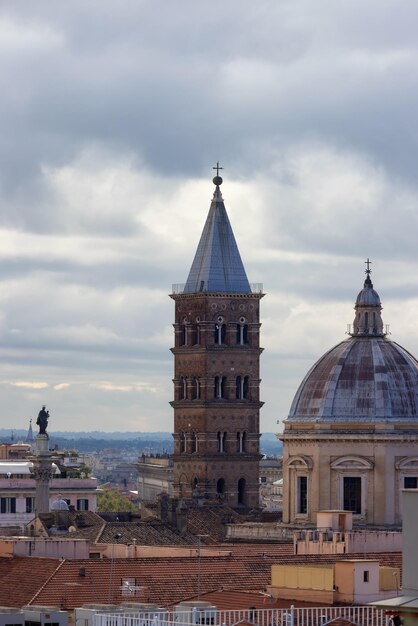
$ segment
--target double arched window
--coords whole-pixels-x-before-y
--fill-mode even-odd
[[[215,345],[224,345],[226,342],[226,324],[219,322],[215,324],[214,337],[214,341]]]
[[[200,378],[198,377],[193,377],[191,383],[191,387],[192,399],[195,400],[200,399]]]
[[[244,431],[238,431],[237,434],[237,452],[242,453],[246,451],[246,432]]]
[[[250,398],[249,397],[249,376],[237,376],[236,379],[236,398],[241,400]]]
[[[236,327],[236,343],[239,345],[247,345],[248,343],[248,325],[246,324],[237,324]]]
[[[181,399],[186,400],[187,398],[187,378],[185,377],[181,377]]]
[[[226,452],[226,441],[227,433],[225,432],[218,431],[217,435],[218,447],[218,452],[222,453]]]
[[[225,398],[226,382],[226,377],[216,376],[214,380],[214,397],[218,399],[222,399]]]

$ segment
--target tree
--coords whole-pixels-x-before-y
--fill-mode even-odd
[[[117,491],[111,490],[105,490],[97,496],[97,512],[134,512],[138,510],[131,501]]]
[[[88,466],[84,464],[81,464],[79,468],[70,470],[68,473],[70,478],[90,478],[92,471],[92,469]]]

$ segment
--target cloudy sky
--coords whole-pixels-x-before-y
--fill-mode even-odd
[[[50,430],[172,430],[171,400],[173,303],[168,296],[172,283],[185,282],[213,194],[212,167],[218,159],[224,167],[222,191],[250,282],[263,282],[267,295],[262,302],[262,399],[262,431],[277,432],[304,373],[323,352],[345,337],[346,326],[353,321],[353,303],[364,279],[364,259],[369,256],[373,262],[373,281],[382,298],[384,322],[391,325],[392,338],[418,354],[418,122],[418,3],[414,0],[352,0],[343,3],[332,0],[216,0],[210,3],[193,0],[90,0],[18,2],[0,1],[0,373],[0,428],[24,428],[45,402],[52,415]]]

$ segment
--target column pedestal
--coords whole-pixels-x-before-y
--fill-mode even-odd
[[[36,435],[35,448],[35,455],[32,459],[33,465],[32,473],[36,481],[35,512],[36,515],[49,512],[49,485],[52,475],[52,455],[48,448],[49,441],[49,437],[46,433]]]

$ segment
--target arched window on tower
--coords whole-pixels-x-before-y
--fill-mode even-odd
[[[216,487],[218,496],[222,497],[225,493],[225,480],[224,478],[220,478],[217,482],[217,486]]]
[[[181,432],[180,435],[180,453],[185,453],[186,451],[186,436],[184,432]]]
[[[237,376],[236,379],[236,398],[239,399],[243,399],[243,379],[241,376]]]
[[[246,496],[246,482],[245,478],[240,478],[238,482],[238,503],[239,505],[243,505],[245,504]]]
[[[243,376],[237,376],[236,379],[236,398],[239,399],[248,399],[249,397],[249,376],[241,377]]]
[[[196,399],[200,399],[200,379],[201,378],[197,377],[194,379],[195,383],[195,387],[194,389],[195,393],[194,398]]]
[[[183,323],[183,324],[181,328],[181,345],[185,345],[186,346],[188,342],[188,328],[186,323]]]
[[[226,398],[225,397],[226,381],[226,377],[224,377],[216,376],[214,380],[214,397],[218,399]]]
[[[217,435],[218,447],[218,452],[223,453],[226,451],[225,444],[226,446],[226,432],[222,432],[218,431]]]
[[[195,400],[200,398],[200,379],[197,377],[193,377],[191,381],[191,394],[192,400]]]
[[[246,324],[237,324],[236,329],[237,333],[236,337],[236,341],[238,345],[244,345],[248,344],[248,325]]]
[[[237,450],[240,454],[241,453],[245,452],[246,446],[246,432],[244,431],[238,431],[237,434]]]
[[[185,377],[181,377],[181,386],[182,398],[183,400],[187,399],[187,378]]]
[[[198,440],[197,433],[194,431],[191,436],[191,451],[192,453],[196,453],[198,450]]]
[[[196,327],[194,324],[190,324],[189,329],[189,337],[190,345],[194,346],[195,344],[196,346]]]
[[[243,382],[243,399],[249,399],[249,376],[245,376]]]
[[[214,340],[216,345],[221,345],[225,344],[226,336],[226,325],[223,323],[216,323],[215,326],[215,331]]]

